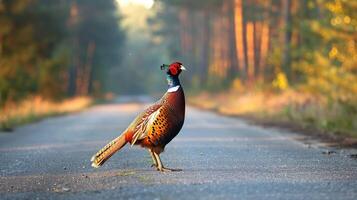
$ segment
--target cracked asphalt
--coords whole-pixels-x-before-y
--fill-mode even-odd
[[[151,168],[151,159],[147,151],[139,147],[126,147],[112,157],[103,167],[96,169],[90,167],[89,158],[110,140],[120,134],[140,111],[144,109],[145,103],[129,103],[125,100],[117,103],[97,105],[85,111],[65,116],[52,118],[17,128],[13,133],[0,133],[0,199],[200,199],[344,199],[357,199],[357,160],[348,156],[355,149],[334,149],[316,144],[307,144],[300,139],[304,136],[277,129],[260,127],[251,125],[240,119],[221,116],[213,113],[188,107],[185,124],[179,135],[168,145],[162,156],[162,161],[167,167],[182,168],[183,172],[160,173]],[[334,152],[329,155],[326,151]]]

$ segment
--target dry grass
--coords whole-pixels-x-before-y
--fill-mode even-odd
[[[189,103],[201,108],[213,110],[219,113],[232,116],[242,116],[257,120],[265,124],[270,124],[289,123],[294,126],[298,126],[302,128],[315,129],[321,133],[325,133],[343,136],[353,137],[357,137],[357,106],[349,105],[336,102],[330,102],[325,98],[310,94],[293,90],[288,90],[280,93],[266,92],[241,93],[232,91],[215,94],[203,93],[189,99]]]
[[[203,93],[194,97],[189,100],[191,104],[197,105],[202,108],[215,110],[222,114],[231,115],[245,115],[261,113],[271,114],[279,112],[283,110],[286,106],[291,105],[301,105],[308,101],[312,98],[307,95],[302,95],[294,91],[286,91],[286,92],[277,94],[275,93],[264,92],[244,93],[231,92],[215,94]]]
[[[37,96],[38,97],[33,97],[16,104],[14,103],[7,103],[0,111],[0,129],[5,130],[11,130],[15,126],[22,124],[27,123],[41,119],[45,117],[65,114],[79,111],[87,107],[92,103],[92,99],[88,97],[78,97],[58,102],[49,101]]]

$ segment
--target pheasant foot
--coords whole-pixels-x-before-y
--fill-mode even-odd
[[[161,172],[175,172],[182,171],[182,169],[175,169],[171,168],[161,167],[162,168],[157,167],[157,170]]]

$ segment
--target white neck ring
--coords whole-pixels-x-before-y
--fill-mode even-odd
[[[178,84],[177,86],[169,88],[167,91],[168,92],[176,92],[179,88],[180,87]]]

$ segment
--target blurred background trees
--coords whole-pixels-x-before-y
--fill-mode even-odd
[[[357,105],[357,2],[352,0],[199,0],[62,0],[0,0],[0,109],[8,102],[17,102],[32,96],[55,100],[76,96],[99,96],[108,92],[119,94],[151,94],[165,91],[165,81],[159,67],[163,63],[181,61],[189,70],[182,78],[186,91],[193,95],[206,90],[211,94],[223,93],[227,96],[231,93],[241,94],[261,92],[277,95],[282,94],[285,103],[282,109],[290,116],[307,111],[309,120],[331,115],[330,119],[323,119],[321,123],[325,126],[344,123],[348,127],[357,127]],[[292,91],[301,96],[313,96],[312,100],[304,101],[297,106],[293,100],[298,98],[285,98],[285,91]],[[312,102],[316,103],[311,107],[305,105]],[[232,98],[236,102],[240,96]],[[321,111],[332,110],[328,114]]]
[[[357,122],[357,1],[341,0],[303,0],[299,1],[281,0],[161,0],[156,3],[156,14],[150,21],[153,34],[165,43],[171,59],[182,61],[190,71],[183,76],[185,85],[195,95],[191,102],[199,106],[230,115],[248,115],[263,121],[275,120],[279,123],[289,121],[295,124],[334,133],[352,135],[356,136]]]
[[[191,91],[218,91],[231,88],[260,89],[272,88],[278,90],[304,85],[313,91],[342,100],[354,96],[349,94],[356,93],[356,72],[357,60],[356,55],[357,5],[356,1],[338,0],[305,0],[301,1],[281,0],[157,0],[151,10],[134,4],[118,10],[117,1],[73,0],[52,1],[48,0],[0,0],[0,99],[2,103],[8,100],[22,99],[29,94],[38,94],[45,97],[54,98],[92,94],[109,91],[120,93],[144,93],[160,91],[163,86],[160,74],[151,71],[162,63],[177,60],[181,61],[191,69],[183,78]]]
[[[1,0],[0,5],[0,105],[4,105],[4,102],[21,100],[29,95],[39,95],[46,98],[57,99],[70,96],[85,95],[90,95],[105,89],[109,81],[107,78],[108,72],[111,68],[118,67],[122,58],[123,45],[125,41],[124,33],[120,26],[120,16],[114,2],[109,0],[102,1],[88,0],[64,0],[60,1],[44,0]]]
[[[192,88],[212,90],[219,90],[234,87],[254,88],[259,87],[272,87],[281,90],[299,85],[306,84],[320,92],[352,94],[357,92],[356,77],[357,62],[356,58],[357,2],[344,0],[305,0],[301,1],[281,0],[213,0],[206,1],[172,0],[161,0],[156,6],[158,11],[155,18],[150,21],[161,25],[152,26],[155,35],[163,37],[170,52],[171,58],[183,61],[191,70],[186,81]],[[333,86],[326,89],[327,85]]]

